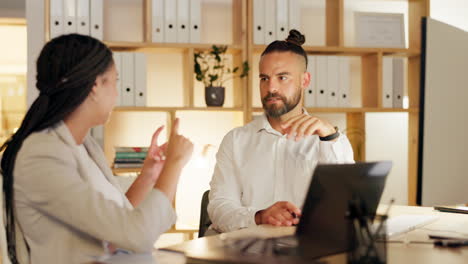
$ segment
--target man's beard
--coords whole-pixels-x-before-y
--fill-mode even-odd
[[[272,93],[268,92],[268,93],[262,100],[263,109],[264,109],[266,114],[270,117],[274,118],[278,118],[283,115],[289,112],[296,107],[299,103],[301,99],[301,89],[297,89],[299,90],[293,95],[293,97],[289,100],[284,96],[277,93]],[[279,106],[275,104],[267,105],[267,101],[271,98],[278,98],[284,103],[280,106]]]

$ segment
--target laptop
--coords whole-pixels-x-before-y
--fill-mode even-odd
[[[336,164],[318,165],[314,171],[311,183],[303,206],[301,219],[293,236],[263,239],[257,238],[247,238],[236,241],[236,247],[242,254],[292,255],[307,259],[313,259],[352,250],[354,245],[352,237],[353,222],[350,218],[350,204],[359,205],[355,210],[359,210],[360,215],[365,216],[372,220],[375,216],[376,212],[385,184],[386,178],[392,166],[390,160],[380,162],[374,162],[350,164]]]

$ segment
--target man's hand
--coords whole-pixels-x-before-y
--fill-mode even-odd
[[[299,223],[299,217],[301,216],[301,212],[296,206],[289,202],[284,201],[280,201],[265,209],[257,212],[255,216],[255,220],[257,225],[264,224],[269,224],[277,226],[288,226],[295,225]]]
[[[292,138],[295,134],[295,141],[298,141],[304,137],[312,135],[317,135],[321,137],[325,137],[335,133],[336,131],[334,127],[329,123],[316,117],[310,116],[305,114],[301,114],[290,119],[282,123],[281,126],[285,131],[288,139]]]

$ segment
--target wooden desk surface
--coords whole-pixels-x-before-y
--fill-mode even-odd
[[[392,264],[409,263],[414,264],[418,263],[435,264],[468,263],[468,247],[456,249],[441,248],[435,247],[431,244],[424,244],[404,243],[404,241],[429,241],[428,234],[431,230],[440,230],[455,224],[466,223],[466,230],[468,230],[468,215],[438,212],[429,207],[393,206],[390,212],[390,217],[405,214],[419,214],[436,215],[440,218],[432,223],[423,227],[392,238],[388,244],[387,257],[388,263]],[[295,227],[275,227],[263,225],[236,231],[225,234],[197,239],[166,248],[173,251],[185,252],[188,258],[187,263],[204,263],[200,259],[202,258],[214,260],[229,259],[234,260],[235,256],[227,256],[219,249],[229,240],[248,236],[271,237],[290,235],[294,233]],[[344,253],[327,259],[331,263],[346,263],[346,257]],[[378,213],[384,213],[387,207],[384,205],[379,207]],[[261,258],[265,259],[264,263],[268,263],[267,259]],[[274,263],[282,263],[277,261]]]

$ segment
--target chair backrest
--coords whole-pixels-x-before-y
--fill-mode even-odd
[[[200,220],[198,237],[202,237],[204,236],[206,231],[211,224],[211,221],[209,217],[207,209],[209,201],[209,190],[208,190],[206,191],[205,191],[202,197],[201,206]]]

